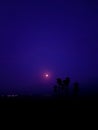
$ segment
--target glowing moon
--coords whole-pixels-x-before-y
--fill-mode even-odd
[[[49,74],[48,73],[44,73],[43,77],[44,75],[44,78],[48,78],[49,76]]]
[[[45,77],[48,78],[50,76],[47,74],[45,74]]]

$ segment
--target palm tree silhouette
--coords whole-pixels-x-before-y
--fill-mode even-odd
[[[62,87],[62,79],[61,78],[57,78],[58,89],[58,93],[59,95]]]
[[[60,78],[55,79],[57,80],[57,85],[54,85],[54,90],[53,90],[55,95],[57,96],[61,95],[59,96],[65,96],[63,95],[68,96],[69,96],[69,87],[70,81],[70,77],[67,77],[63,80]],[[79,88],[79,83],[78,82],[74,82],[73,86],[74,84],[73,91],[73,95],[74,97],[78,96]]]
[[[70,83],[70,78],[68,77],[66,77],[66,86],[68,87]]]
[[[68,96],[69,94],[69,90],[70,78],[68,77],[67,76],[65,80],[63,80],[63,85],[64,87],[63,88],[65,92],[65,95]]]
[[[61,78],[57,78],[57,83],[60,88],[62,85],[62,79]]]

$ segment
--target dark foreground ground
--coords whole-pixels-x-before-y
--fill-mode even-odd
[[[78,122],[80,122],[83,126],[83,122],[89,122],[88,125],[90,125],[94,120],[94,122],[98,120],[98,98],[96,97],[79,97],[75,98],[73,97],[67,98],[63,98],[45,97],[37,97],[23,96],[20,96],[16,97],[1,97],[0,100],[0,117],[8,122],[11,119],[10,123],[15,122],[16,125],[20,120],[20,124],[25,121],[25,122],[30,121],[33,128],[36,121],[37,122],[42,122],[43,126],[45,126],[45,121],[49,125],[52,120],[52,123],[56,122],[55,126],[56,126],[57,129],[57,125],[61,122],[62,125],[67,125],[67,122],[69,122],[70,124],[68,127],[72,125],[71,124],[72,123],[75,122],[74,125],[78,127]],[[25,124],[27,123],[23,123],[23,127]],[[39,125],[35,126],[38,127],[39,127]]]
[[[27,112],[36,113],[46,113],[51,112],[49,113],[54,113],[59,112],[57,113],[63,112],[61,113],[66,113],[70,111],[70,112],[74,112],[74,113],[78,111],[87,110],[92,110],[97,112],[98,108],[98,97],[79,97],[73,98],[75,97],[71,97],[67,98],[69,97],[64,98],[60,97],[40,97],[22,96],[19,96],[15,97],[1,97],[0,100],[0,109],[4,111],[21,111],[26,110]]]
[[[29,127],[33,129],[36,128],[41,129],[46,128],[44,129],[48,129],[49,126],[52,130],[54,125],[54,129],[58,129],[59,124],[60,126],[60,130],[62,126],[65,130],[68,126],[68,128],[75,129],[80,129],[81,127],[85,128],[85,123],[87,127],[91,128],[90,126],[94,121],[93,129],[95,125],[95,122],[98,122],[98,99],[97,97],[91,98],[93,97],[80,97],[74,98],[72,97],[68,98],[64,98],[44,97],[37,97],[23,96],[19,96],[17,97],[1,97],[0,100],[0,116],[3,121],[4,125],[6,123],[4,122],[9,122],[9,124],[11,127],[14,123],[14,128],[21,125],[25,128],[25,125],[27,125],[27,129]],[[29,122],[29,125],[26,123]],[[6,125],[2,126],[4,127],[5,126],[6,128]],[[98,123],[96,123],[97,127],[98,125],[97,126]]]

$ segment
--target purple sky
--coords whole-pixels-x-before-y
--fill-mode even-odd
[[[6,0],[2,0],[2,3],[0,0],[0,80],[0,88],[1,92],[8,91],[20,91],[30,92],[39,91],[37,92],[43,91],[43,86],[47,87],[51,86],[55,84],[55,79],[58,77],[65,78],[66,76],[70,76],[72,83],[76,80],[80,82],[80,84],[86,85],[93,84],[93,83],[98,84],[98,59],[97,61],[98,53],[98,0],[76,0],[78,1],[70,0],[43,0],[21,1],[21,0],[17,1],[13,0],[11,1]],[[45,72],[49,72],[51,75],[49,79],[44,81],[40,76]]]

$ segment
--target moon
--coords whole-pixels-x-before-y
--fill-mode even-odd
[[[44,75],[44,78],[49,78],[49,74],[48,73],[44,73],[43,77]]]
[[[50,76],[47,74],[45,74],[45,77],[48,78]]]

